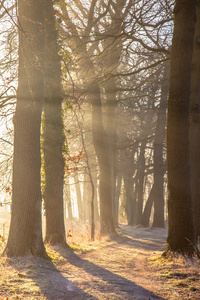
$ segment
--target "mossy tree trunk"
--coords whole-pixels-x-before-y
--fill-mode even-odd
[[[18,4],[19,32],[19,61],[18,78],[17,101],[16,110],[14,118],[14,150],[13,173],[13,184],[12,207],[10,230],[7,244],[4,253],[10,256],[22,256],[30,253],[37,256],[46,256],[42,238],[41,213],[41,194],[40,171],[41,166],[40,145],[40,132],[44,85],[43,68],[44,42],[44,38],[42,4],[42,0],[20,0]]]
[[[53,1],[43,0],[45,27],[45,89],[44,108],[43,141],[44,164],[45,180],[44,197],[46,217],[46,234],[45,241],[51,244],[66,243],[65,233],[64,214],[63,192],[64,176],[64,156],[63,158],[64,142],[63,124],[62,113],[62,99],[61,76],[61,71],[60,58],[58,54],[59,49],[58,44],[58,36],[55,23],[55,19],[53,5]]]

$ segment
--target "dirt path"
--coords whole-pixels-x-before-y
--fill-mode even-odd
[[[111,299],[109,300],[122,299],[150,300],[157,299],[200,299],[200,280],[199,263],[196,259],[191,260],[183,258],[177,256],[167,260],[160,257],[165,248],[166,234],[166,230],[151,230],[140,228],[135,228],[128,226],[121,226],[121,232],[120,237],[113,241],[96,242],[79,246],[72,245],[72,249],[64,249],[58,246],[53,248],[48,247],[48,252],[53,261],[48,261],[30,256],[18,259],[9,259],[1,258],[0,263],[0,299],[31,299],[37,300],[49,299],[47,300],[72,299]]]

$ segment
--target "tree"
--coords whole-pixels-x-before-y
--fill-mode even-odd
[[[1,68],[0,77],[0,146],[1,144],[0,151],[0,168],[1,178],[0,187],[1,191],[10,191],[7,194],[7,203],[11,204],[12,167],[13,163],[13,124],[12,120],[14,115],[16,102],[16,88],[17,81],[18,59],[18,45],[16,21],[16,0],[10,0],[9,2],[4,0],[5,1],[1,1],[0,8],[0,20],[1,24],[0,29],[0,50],[1,54],[0,63]]]
[[[95,75],[96,71],[96,64],[90,56],[91,49],[87,50],[87,44],[90,40],[89,33],[97,22],[97,19],[94,19],[96,1],[92,1],[91,5],[88,11],[88,17],[85,29],[84,40],[80,35],[79,31],[73,23],[67,10],[66,5],[61,6],[64,17],[64,21],[68,26],[70,23],[70,29],[73,33],[73,40],[67,45],[72,47],[74,53],[76,53],[79,59],[78,63],[82,74],[85,74],[84,88],[87,90],[89,100],[92,106],[92,133],[94,146],[98,160],[100,171],[99,179],[100,183],[99,191],[100,197],[100,213],[101,233],[102,235],[109,234],[116,234],[113,222],[112,209],[112,176],[111,163],[107,155],[108,147],[107,143],[108,141],[103,122],[102,102],[100,86]],[[80,10],[81,6],[79,6]]]
[[[169,66],[167,61],[167,64],[165,63],[164,69],[161,81],[161,91],[160,104],[157,113],[157,118],[155,134],[154,143],[154,196],[153,194],[154,200],[154,217],[152,227],[165,227],[164,212],[164,175],[166,171],[164,167],[163,151],[163,147],[165,138],[166,118],[166,113],[168,96],[169,82]]]
[[[44,70],[45,78],[44,116],[43,141],[44,165],[45,178],[44,197],[46,217],[46,234],[45,241],[51,244],[66,243],[65,235],[64,212],[63,194],[64,174],[64,156],[63,158],[64,144],[63,124],[62,115],[62,103],[61,72],[60,58],[59,55],[58,36],[56,28],[54,10],[53,5],[53,1],[48,1],[43,1],[44,8],[45,30],[45,66]]]
[[[138,166],[137,170],[138,174],[137,183],[137,191],[138,199],[136,207],[136,224],[140,224],[141,222],[143,207],[143,200],[144,182],[145,163],[145,155],[146,141],[142,141],[140,147],[140,152],[138,160]]]
[[[199,219],[200,211],[200,152],[199,154],[200,148],[200,141],[199,137],[200,131],[200,87],[199,83],[200,77],[200,45],[199,41],[200,35],[200,1],[197,0],[197,20],[195,28],[194,45],[192,66],[191,89],[191,93],[190,116],[190,138],[191,160],[191,176],[192,196],[194,219],[194,224],[196,241],[200,236],[200,217]]]
[[[71,70],[66,69],[71,83],[71,94],[74,99],[79,92],[81,96],[85,94],[92,104],[92,112],[96,133],[93,125],[93,142],[98,159],[100,174],[99,186],[103,185],[103,179],[111,190],[107,189],[105,195],[99,196],[101,215],[109,219],[107,203],[114,198],[116,181],[116,172],[114,167],[115,145],[115,138],[119,136],[119,126],[117,126],[115,110],[120,106],[124,108],[123,118],[126,118],[128,112],[132,109],[132,118],[127,131],[123,124],[123,130],[130,142],[136,139],[140,142],[139,137],[143,138],[142,133],[147,133],[149,125],[149,112],[152,111],[153,105],[147,105],[155,100],[152,96],[159,92],[149,92],[153,81],[156,81],[157,76],[155,72],[159,65],[168,59],[169,47],[171,41],[170,34],[172,26],[171,20],[173,0],[166,1],[164,4],[157,0],[134,2],[130,0],[117,3],[115,1],[89,0],[87,6],[84,1],[72,1],[69,6],[66,0],[61,0],[56,14],[59,21],[61,34],[66,48],[71,50]],[[137,128],[140,124],[145,125],[144,132]],[[151,125],[155,123],[156,113],[151,113],[154,117]],[[114,211],[118,211],[113,201]],[[130,178],[131,186],[134,179]],[[134,169],[131,175],[135,176]],[[106,228],[115,228],[110,225]],[[120,135],[120,143],[123,139]],[[107,212],[103,213],[104,207]],[[138,129],[134,131],[133,126]],[[97,109],[100,115],[97,116]],[[145,150],[145,154],[150,152]],[[104,191],[100,187],[99,191]],[[144,117],[147,121],[143,122]],[[100,126],[95,123],[99,122]]]
[[[11,221],[8,241],[4,253],[10,256],[21,256],[30,253],[39,256],[46,256],[42,238],[41,213],[41,196],[40,173],[41,162],[40,151],[40,131],[42,107],[44,82],[43,72],[44,46],[43,13],[41,8],[42,4],[42,0],[20,0],[18,4],[19,32],[19,63],[18,78],[17,101],[16,109],[14,119],[14,150],[13,173],[13,192]]]
[[[121,86],[121,92],[119,98],[119,104],[124,106],[124,114],[121,122],[117,122],[118,126],[117,130],[119,133],[119,127],[124,126],[124,119],[129,117],[127,112],[132,113],[132,119],[129,123],[130,128],[127,128],[127,143],[131,145],[134,141],[143,141],[145,136],[148,142],[145,151],[145,176],[134,187],[130,187],[126,196],[129,196],[132,188],[136,197],[132,197],[133,207],[135,200],[139,200],[139,208],[138,223],[144,222],[140,218],[142,207],[142,202],[145,200],[147,188],[147,182],[153,178],[153,157],[149,149],[153,147],[153,141],[155,141],[154,145],[158,143],[158,138],[154,137],[150,140],[147,136],[151,136],[155,132],[156,116],[155,112],[157,112],[160,100],[160,87],[158,83],[161,63],[156,63],[160,60],[168,60],[169,56],[169,47],[171,42],[170,37],[170,31],[172,27],[171,20],[172,13],[171,9],[172,1],[166,1],[165,3],[158,1],[143,1],[142,5],[138,7],[136,1],[131,18],[132,22],[128,23],[127,27],[124,25],[124,34],[127,38],[128,49],[124,49],[123,56],[123,60],[124,64],[121,74],[122,81]],[[136,178],[135,170],[134,163],[137,159],[137,155],[129,164],[129,169],[133,168],[134,170],[130,176]],[[157,197],[156,216],[159,216],[159,207],[164,195]],[[151,209],[153,202],[152,192],[151,194],[147,216],[150,215]],[[164,31],[165,41],[159,32]],[[128,211],[128,220],[133,212]],[[161,149],[162,145],[158,145],[155,150]],[[132,69],[124,65],[128,65],[133,64]],[[134,52],[134,61],[131,53]],[[136,169],[140,166],[139,160]],[[130,202],[129,197],[128,197],[126,202]],[[165,137],[163,133],[161,140]],[[141,74],[140,79],[137,74]],[[149,219],[144,223],[149,223]],[[159,179],[159,173],[156,178]],[[157,159],[155,163],[159,163]],[[138,194],[138,186],[140,191]],[[126,133],[123,134],[125,138]],[[159,20],[157,17],[159,14]]]
[[[109,235],[116,234],[114,226],[112,210],[112,178],[110,162],[107,154],[108,148],[106,136],[103,125],[102,106],[99,86],[95,84],[92,89],[91,93],[92,113],[92,131],[93,141],[96,153],[98,160],[100,170],[100,174],[99,178],[100,182],[99,184],[100,206],[100,215],[101,235]]]
[[[168,251],[179,252],[190,256],[194,254],[196,245],[195,243],[193,221],[190,176],[190,163],[189,140],[189,112],[190,88],[192,61],[193,41],[195,26],[195,20],[196,16],[195,11],[196,1],[181,0],[177,0],[174,10],[175,17],[174,22],[174,29],[171,53],[170,70],[170,79],[168,109],[167,130],[167,163],[169,196],[168,201],[168,221],[169,227],[168,231],[167,246]]]

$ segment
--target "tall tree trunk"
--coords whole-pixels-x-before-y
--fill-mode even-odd
[[[190,89],[192,59],[193,41],[195,25],[195,11],[196,1],[192,0],[177,0],[174,11],[175,15],[173,40],[172,45],[170,67],[170,83],[168,109],[167,132],[167,161],[169,197],[168,202],[168,236],[167,240],[168,246],[168,250],[186,254],[190,256],[193,255],[196,244],[195,242],[193,221],[190,176],[190,163],[189,140],[189,111]]]
[[[13,173],[13,190],[12,205],[11,222],[8,240],[4,253],[10,256],[20,256],[31,253],[38,256],[46,256],[42,238],[41,213],[41,194],[40,171],[41,166],[40,147],[40,134],[41,118],[44,83],[43,71],[44,39],[42,4],[42,0],[23,0],[18,1],[19,35],[19,62],[18,79],[17,102],[16,110],[14,120],[14,150]]]
[[[55,26],[55,19],[53,5],[53,1],[45,0],[43,6],[44,4],[45,34],[45,92],[44,115],[44,122],[43,145],[44,157],[45,185],[44,196],[46,215],[46,236],[45,238],[46,242],[53,244],[62,243],[66,244],[65,233],[64,215],[63,194],[64,172],[63,144],[64,145],[63,125],[62,114],[62,100],[61,77],[61,73],[60,58],[58,54],[58,50],[57,32]]]
[[[138,183],[135,184],[138,184],[137,190],[138,194],[137,206],[136,211],[136,223],[137,225],[141,223],[142,214],[143,210],[143,199],[144,185],[144,181],[145,163],[145,154],[146,142],[142,142],[140,146],[140,153],[138,163]]]
[[[136,204],[133,193],[133,189],[134,181],[132,177],[133,176],[124,176],[124,183],[126,194],[126,209],[128,225],[134,225],[135,223],[135,214]]]
[[[119,164],[121,164],[119,167],[123,173],[125,193],[126,197],[126,201],[125,205],[128,224],[129,225],[134,225],[136,222],[136,195],[134,187],[137,180],[137,175],[133,178],[135,170],[134,156],[135,156],[136,149],[135,145],[130,148],[126,149],[122,155],[122,152],[120,156],[120,160]]]
[[[105,86],[106,96],[106,128],[105,128],[107,139],[107,145],[108,151],[107,153],[110,167],[111,183],[112,199],[112,203],[113,221],[114,219],[114,211],[116,210],[115,205],[116,207],[115,198],[115,190],[116,186],[115,167],[116,153],[115,132],[115,121],[116,99],[116,84],[114,79],[110,79]],[[115,225],[118,226],[118,224]]]
[[[84,177],[83,194],[83,213],[84,221],[89,221],[91,218],[90,204],[91,198],[91,187],[90,178],[88,172],[85,172]]]
[[[101,233],[106,234],[110,232],[111,234],[115,234],[114,225],[114,220],[111,221],[106,225],[108,218],[104,218],[103,214],[108,214],[103,210],[108,208],[108,204],[105,205],[105,197],[111,197],[108,201],[112,203],[111,211],[113,215],[112,219],[114,218],[115,201],[115,189],[116,185],[115,178],[115,156],[116,152],[115,141],[115,113],[117,101],[116,96],[117,89],[116,88],[116,78],[112,77],[105,81],[106,109],[106,121],[105,132],[103,129],[103,122],[102,125],[102,137],[104,136],[103,148],[101,149],[106,153],[102,155],[103,160],[101,158],[102,163],[100,166],[101,173],[100,174],[100,190],[100,195],[102,195],[101,204],[102,211],[100,219],[101,221]],[[111,25],[106,29],[104,33],[107,37],[103,42],[104,50],[103,63],[105,66],[107,74],[112,73],[116,73],[122,48],[122,41],[114,37],[119,34],[120,34],[121,30],[122,18],[122,10],[126,2],[127,1],[123,0],[117,5],[113,6],[114,12],[111,16]],[[106,189],[103,191],[102,187]],[[100,108],[99,111],[100,114]]]
[[[69,221],[73,221],[71,220],[73,219],[72,210],[71,195],[69,182],[69,178],[68,176],[65,180],[64,191],[64,197],[65,203],[64,207],[66,207],[68,213],[68,217]],[[67,211],[64,211],[64,217],[66,212]]]
[[[99,221],[99,215],[98,200],[97,195],[98,191],[97,193],[98,188],[97,177],[97,172],[96,167],[93,171],[92,169],[92,175],[94,186],[95,193],[94,194],[94,218],[95,222]]]
[[[169,69],[168,65],[165,65],[163,75],[161,86],[161,94],[160,105],[158,109],[157,117],[157,121],[155,134],[154,145],[154,189],[155,187],[154,194],[154,217],[152,227],[165,227],[164,212],[164,177],[165,169],[164,171],[163,152],[163,148],[165,137],[166,115],[167,103],[169,84]]]
[[[83,220],[83,215],[82,202],[82,198],[80,186],[78,172],[76,172],[75,175],[74,179],[75,181],[75,186],[77,199],[78,211],[79,216],[79,220]]]
[[[115,235],[116,233],[114,226],[112,210],[112,177],[110,163],[108,153],[107,140],[103,126],[101,101],[100,92],[99,86],[94,83],[90,91],[90,94],[92,106],[92,129],[93,141],[100,168],[100,180],[99,184],[100,206],[100,224],[101,228],[100,230],[102,235]]]
[[[122,173],[120,172],[118,172],[117,178],[117,182],[115,196],[115,200],[114,215],[114,224],[116,225],[118,224],[119,210],[119,200],[121,191],[122,177]]]
[[[191,173],[192,195],[193,205],[195,236],[197,241],[200,236],[200,177],[200,83],[199,85],[200,79],[200,1],[197,0],[197,21],[195,29],[194,45],[193,58],[193,65],[191,81],[191,94],[190,117],[190,138],[191,160]]]

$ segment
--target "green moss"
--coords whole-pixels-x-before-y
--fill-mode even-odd
[[[58,252],[48,249],[47,252],[48,255],[51,259],[53,263],[65,263],[66,261],[67,260],[58,253]]]

